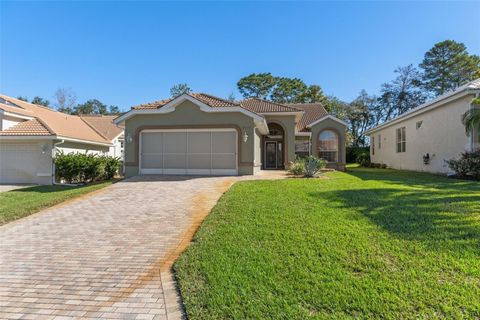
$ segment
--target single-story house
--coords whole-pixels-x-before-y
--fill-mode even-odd
[[[446,164],[444,160],[456,158],[464,151],[471,151],[479,147],[478,133],[467,135],[461,119],[463,114],[469,109],[475,107],[471,103],[474,97],[480,95],[480,79],[477,79],[405,113],[366,132],[370,139],[370,146],[371,162],[384,164],[392,168],[446,174],[453,173]]]
[[[17,183],[50,184],[54,183],[54,171],[53,158],[56,152],[62,151],[66,153],[75,152],[118,155],[122,153],[120,145],[123,129],[113,124],[112,117],[98,118],[86,116],[81,117],[62,113],[46,107],[33,104],[0,94],[0,183]]]
[[[346,123],[328,114],[320,104],[281,104],[253,98],[237,102],[229,101],[203,93],[182,94],[177,97],[136,106],[116,119],[114,123],[125,126],[125,173],[127,177],[142,174],[184,174],[217,175],[252,175],[262,169],[283,169],[298,156],[311,154],[328,160],[329,166],[341,170],[345,168],[345,135]]]

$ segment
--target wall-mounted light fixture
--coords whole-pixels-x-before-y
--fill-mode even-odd
[[[243,142],[246,143],[248,139],[248,137],[249,137],[247,132],[247,128],[243,128],[243,132],[242,137]]]
[[[129,143],[133,142],[133,138],[129,132],[126,137],[126,142]]]

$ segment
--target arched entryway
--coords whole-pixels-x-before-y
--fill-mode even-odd
[[[276,123],[268,123],[269,135],[264,136],[263,155],[264,160],[263,165],[264,169],[284,169],[285,149],[285,132],[282,126]]]

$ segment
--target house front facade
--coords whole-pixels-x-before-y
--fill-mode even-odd
[[[55,175],[54,157],[57,152],[71,153],[76,152],[104,155],[112,155],[121,156],[122,151],[120,143],[123,135],[123,129],[113,124],[112,117],[99,119],[88,119],[62,113],[46,107],[33,104],[0,94],[0,184],[41,184],[46,185],[53,184]]]
[[[228,101],[204,93],[193,93],[137,106],[116,119],[116,123],[125,126],[125,173],[127,177],[144,174],[241,175],[252,175],[261,170],[285,169],[296,156],[304,156],[310,154],[327,159],[330,167],[343,170],[345,165],[345,123],[329,115],[320,104],[312,104],[292,105],[275,103],[258,99],[248,99],[237,102]]]
[[[478,133],[467,135],[461,119],[463,114],[468,110],[475,107],[471,104],[472,99],[480,94],[480,79],[477,79],[418,107],[396,118],[370,130],[366,133],[370,138],[370,153],[372,162],[384,164],[391,168],[445,174],[453,173],[444,161],[454,158],[458,158],[462,152],[476,150],[479,146]]]

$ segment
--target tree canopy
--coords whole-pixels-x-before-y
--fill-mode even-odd
[[[185,83],[175,84],[170,90],[170,93],[171,97],[176,97],[181,95],[185,93],[191,93],[192,91],[190,87]]]

